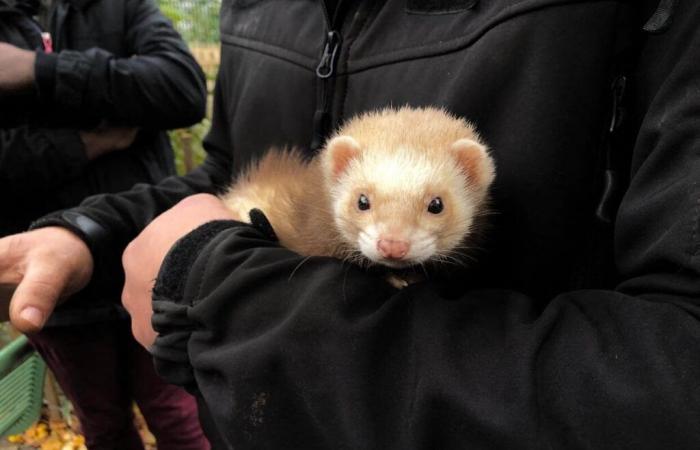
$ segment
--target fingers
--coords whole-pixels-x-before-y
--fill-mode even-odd
[[[0,284],[17,284],[22,278],[24,254],[22,250],[27,247],[24,240],[24,234],[17,234],[0,239]]]
[[[23,235],[19,235],[6,237],[0,240],[0,321],[4,322],[10,320],[9,311],[10,301],[14,294],[16,288],[23,276],[24,268],[24,260],[19,253],[19,249],[22,245]]]
[[[128,127],[107,127],[102,132],[102,136],[106,142],[106,144],[114,150],[122,150],[128,148],[134,141],[138,132],[138,128]]]
[[[138,128],[113,127],[111,126],[102,125],[91,131],[80,131],[80,137],[84,144],[87,157],[91,160],[110,152],[125,149],[132,145],[138,133]]]
[[[29,266],[22,280],[16,288],[10,304],[10,319],[14,327],[24,333],[36,332],[42,328],[58,302],[61,295],[68,283],[68,277],[66,272],[52,270],[50,266],[40,263]]]
[[[130,146],[134,141],[136,137],[138,132],[138,128],[125,128],[123,130],[121,146],[122,148],[126,148]]]
[[[139,248],[133,241],[124,252],[122,260],[126,275],[125,283],[122,293],[122,303],[131,317],[132,334],[137,341],[147,349],[153,344],[156,334],[151,325],[152,310],[151,297],[155,275],[141,276],[141,270],[137,269],[138,273],[134,273],[134,268],[142,265],[138,261],[147,266],[151,265],[148,257],[139,255]]]
[[[21,332],[30,333],[42,328],[60,298],[77,292],[88,283],[92,275],[93,263],[91,254],[86,244],[72,232],[59,227],[48,227],[0,239],[0,305],[9,301],[9,317],[14,326]]]
[[[125,282],[122,294],[122,303],[131,316],[132,332],[137,341],[147,348],[154,342],[156,335],[151,323],[153,313],[151,299],[153,286],[165,256],[177,240],[199,226],[212,220],[230,219],[230,213],[218,197],[207,194],[199,194],[188,197],[166,212],[160,215],[147,226],[136,239],[129,244],[122,255],[122,260],[125,276]]]

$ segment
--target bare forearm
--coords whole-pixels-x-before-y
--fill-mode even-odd
[[[0,93],[5,92],[14,92],[23,91],[31,88],[34,83],[34,65],[36,56],[34,51],[24,50],[10,44],[0,43]]]

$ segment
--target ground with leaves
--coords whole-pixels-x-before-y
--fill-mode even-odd
[[[80,433],[78,420],[71,414],[63,420],[48,420],[48,414],[42,414],[40,421],[22,434],[9,436],[4,442],[0,442],[0,450],[87,450],[84,437]],[[148,429],[138,408],[134,407],[135,421],[144,442],[145,450],[157,450],[155,439]]]

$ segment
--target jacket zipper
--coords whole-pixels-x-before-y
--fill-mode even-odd
[[[317,84],[316,91],[317,102],[313,120],[313,134],[311,148],[314,153],[318,151],[322,146],[331,128],[332,78],[335,73],[335,67],[340,47],[340,34],[336,31],[328,31],[323,53],[320,61],[316,69]]]
[[[341,2],[338,2],[333,18],[330,17],[325,1],[322,0],[323,11],[328,31],[325,36],[323,52],[316,70],[316,108],[313,119],[313,132],[310,146],[313,153],[316,153],[323,145],[332,125],[331,120],[331,114],[334,78],[337,61],[340,50],[342,40],[342,36],[335,28],[338,16],[338,12]]]
[[[333,75],[337,56],[340,44],[340,34],[336,31],[329,31],[327,34],[323,53],[319,64],[316,69],[316,74],[319,79],[326,79]]]
[[[602,222],[608,224],[612,223],[617,207],[618,199],[620,192],[620,177],[614,159],[612,141],[624,118],[624,110],[622,106],[622,101],[625,93],[627,78],[623,75],[619,75],[613,82],[611,88],[612,96],[610,121],[606,137],[605,166],[603,191],[596,210],[596,217]]]

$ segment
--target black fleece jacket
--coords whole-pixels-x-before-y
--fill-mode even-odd
[[[35,69],[36,89],[24,104],[27,115],[23,123],[0,123],[0,207],[0,236],[26,230],[30,223],[49,212],[75,206],[88,196],[128,190],[138,183],[156,183],[175,173],[173,154],[165,129],[194,124],[203,118],[206,100],[204,75],[181,38],[151,0],[57,0],[52,3],[47,31],[53,36],[54,52],[49,54],[37,49]],[[112,273],[99,279],[75,299],[60,307],[50,320],[50,324],[68,324],[124,315],[120,302],[122,279],[120,265],[114,264]],[[129,148],[88,161],[79,131],[92,129],[102,123],[140,128],[137,137]]]
[[[160,334],[152,350],[162,375],[200,393],[222,438],[221,448],[443,449],[448,448],[630,448],[697,448],[700,444],[700,214],[700,64],[700,4],[690,0],[671,2],[647,2],[577,0],[476,0],[340,2],[332,18],[322,2],[228,1],[221,6],[222,56],[206,164],[186,177],[87,202],[75,212],[96,222],[112,242],[84,233],[98,256],[115,255],[153,216],[193,192],[214,192],[270,145],[296,144],[311,151],[330,128],[358,112],[389,105],[438,105],[475,122],[494,153],[497,169],[492,226],[479,263],[467,271],[393,291],[380,277],[331,259],[302,257],[282,248],[254,227],[226,221],[207,224],[182,239],[167,256],[154,292],[154,324]]]

